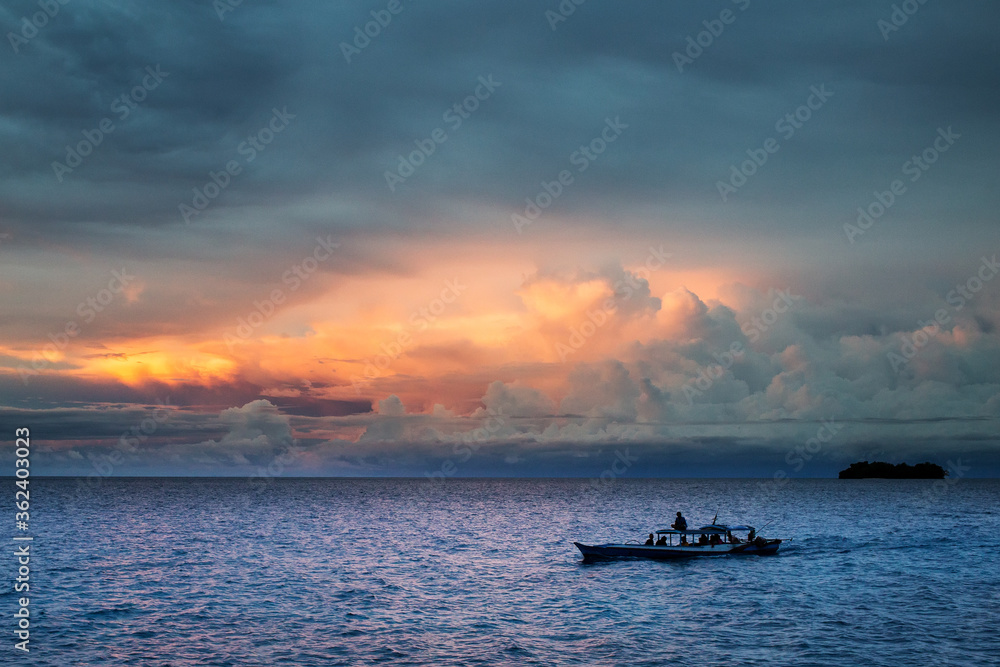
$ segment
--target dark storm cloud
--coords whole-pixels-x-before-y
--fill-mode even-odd
[[[261,385],[245,382],[233,382],[222,386],[206,387],[196,384],[166,384],[153,381],[139,389],[111,380],[90,381],[75,378],[31,377],[26,384],[14,373],[0,375],[0,405],[7,407],[0,411],[3,426],[37,417],[48,425],[56,427],[51,437],[58,439],[72,436],[81,437],[107,432],[105,422],[111,422],[110,431],[115,432],[124,420],[131,422],[145,404],[173,406],[177,408],[206,410],[244,404],[268,393]],[[371,402],[363,400],[328,400],[311,396],[306,388],[299,387],[300,396],[267,397],[287,414],[315,416],[348,415],[370,412]],[[67,411],[61,411],[53,405],[67,406]]]
[[[78,475],[167,475],[185,474],[235,476],[390,475],[442,480],[452,477],[509,476],[590,478],[592,486],[604,488],[617,479],[651,477],[829,477],[855,460],[932,461],[947,467],[960,466],[961,477],[990,477],[1000,473],[1000,461],[995,442],[995,419],[946,419],[822,421],[777,420],[768,424],[673,424],[658,437],[649,438],[621,431],[611,438],[612,421],[599,425],[608,431],[602,438],[581,441],[580,436],[597,427],[596,420],[578,421],[571,437],[550,439],[535,430],[533,420],[505,419],[503,439],[480,441],[469,423],[454,423],[460,430],[450,434],[437,430],[448,422],[426,415],[361,415],[344,418],[290,417],[268,400],[257,400],[213,414],[197,413],[158,404],[143,406],[108,405],[83,409],[0,410],[0,425],[35,423],[32,434],[39,474]],[[350,422],[367,425],[374,436],[354,442],[313,437],[310,432]],[[731,435],[680,435],[679,430],[689,426],[694,431],[705,426],[728,429]],[[405,429],[416,427],[423,435],[402,445],[396,438]],[[834,424],[833,436],[820,441],[815,437],[823,424]],[[937,424],[947,424],[952,434],[945,437],[927,430]],[[767,438],[751,434],[760,428],[772,433]],[[277,473],[271,466],[280,461]]]
[[[739,365],[718,396],[691,409],[711,424],[735,411],[750,420],[782,413],[801,417],[893,415],[902,430],[893,445],[923,457],[956,442],[987,459],[994,442],[979,423],[924,438],[913,416],[995,414],[997,302],[988,289],[954,319],[971,339],[940,355],[931,348],[917,359],[919,382],[889,367],[883,356],[945,303],[945,296],[997,248],[996,111],[1000,99],[999,6],[993,2],[925,3],[894,32],[878,26],[893,13],[893,2],[808,3],[719,0],[705,3],[587,2],[554,24],[558,0],[466,3],[402,0],[401,11],[346,59],[344,49],[387,3],[244,2],[220,18],[211,2],[124,2],[72,0],[15,53],[9,38],[39,6],[24,0],[0,8],[0,254],[0,281],[13,297],[0,314],[0,333],[38,350],[123,266],[137,275],[133,297],[116,299],[77,339],[88,355],[116,355],[115,342],[132,337],[204,335],[214,344],[328,234],[342,246],[288,305],[305,305],[342,277],[415,274],[423,258],[405,248],[407,236],[432,244],[452,236],[515,235],[509,219],[562,170],[572,169],[575,181],[529,233],[573,234],[572,224],[605,227],[605,239],[643,236],[692,242],[675,260],[693,268],[772,271],[806,300],[765,339],[753,364]],[[117,381],[38,376],[27,386],[9,372],[0,377],[0,401],[24,411],[0,414],[5,424],[34,419],[49,425],[51,443],[114,438],[142,416],[142,409],[98,407],[147,403],[160,394],[215,414],[179,414],[133,462],[137,469],[161,470],[205,449],[205,465],[251,465],[291,437],[291,423],[272,414],[296,415],[296,427],[317,429],[321,418],[341,417],[366,433],[363,445],[315,439],[300,446],[316,455],[315,470],[378,472],[396,459],[410,475],[435,467],[453,443],[411,414],[418,449],[408,453],[378,438],[400,432],[400,422],[379,422],[367,402],[283,396],[280,379],[169,387],[152,380],[140,392]],[[652,422],[683,421],[684,409],[672,405],[697,368],[740,336],[739,325],[768,306],[763,300],[733,312],[710,311],[726,325],[693,329],[689,343],[660,340],[634,346],[632,379],[601,394],[623,363],[608,359],[607,375],[581,370],[562,415],[655,413]],[[602,423],[570,424],[554,439],[526,427],[472,461],[468,474],[601,474],[604,453],[583,462],[569,440],[629,439]],[[733,470],[765,471],[759,453],[780,459],[796,440],[783,436],[767,446],[731,435],[707,441],[696,435],[664,445],[637,443],[650,474],[688,474],[710,451]],[[854,246],[842,229],[946,128],[961,136]],[[482,400],[525,415],[550,414],[549,398],[527,387],[486,392]],[[771,137],[781,146],[723,202],[716,186]],[[449,137],[391,192],[384,177],[440,127]],[[435,382],[483,387],[520,369],[473,368]],[[580,172],[572,154],[599,137],[609,122],[624,131]],[[472,96],[485,78],[498,84],[457,127],[448,110]],[[220,193],[186,224],[182,212],[215,177]],[[860,427],[838,462],[881,440]],[[245,425],[256,420],[281,427],[277,436],[257,444]],[[95,136],[93,149],[73,167],[66,151]],[[53,448],[53,469],[72,470],[76,458]],[[413,355],[456,356],[457,345],[413,350]],[[29,412],[54,405],[77,406],[67,412]],[[803,108],[810,119],[778,124]],[[9,371],[24,361],[0,354]]]
[[[737,219],[714,195],[714,183],[773,132],[774,121],[803,103],[811,85],[827,84],[835,95],[738,197],[746,207],[816,201],[849,184],[859,197],[880,184],[941,125],[954,124],[975,139],[962,147],[970,164],[995,153],[998,138],[989,121],[997,104],[1000,61],[991,29],[1000,12],[993,4],[927,5],[886,42],[875,23],[892,9],[861,2],[820,9],[798,3],[714,3],[678,6],[641,3],[586,3],[552,31],[544,13],[558,3],[403,3],[403,10],[347,64],[341,48],[382,4],[299,3],[294,6],[243,3],[220,20],[208,3],[121,4],[80,1],[66,6],[19,54],[5,53],[7,75],[1,85],[4,223],[12,227],[46,224],[75,230],[79,221],[133,225],[178,224],[177,206],[237,154],[239,142],[266,125],[274,107],[296,114],[290,126],[233,183],[198,221],[262,202],[279,207],[309,193],[334,194],[359,205],[351,215],[326,216],[327,225],[406,227],[405,211],[440,211],[440,200],[458,196],[513,208],[566,165],[570,152],[595,137],[606,117],[620,116],[630,128],[561,208],[578,211],[657,203],[669,196],[674,210],[698,204],[725,225]],[[472,93],[478,77],[492,74],[502,85],[393,197],[382,174],[439,126],[446,110]],[[51,164],[107,116],[117,127],[82,165],[57,183]],[[726,8],[736,17],[697,59],[678,73],[673,57]],[[126,119],[119,120],[110,105],[137,85],[152,65],[169,74]],[[15,30],[21,14],[8,8],[4,26]],[[767,224],[792,225],[787,211]],[[956,187],[954,170],[936,180]]]

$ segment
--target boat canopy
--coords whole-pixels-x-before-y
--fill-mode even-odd
[[[655,534],[666,534],[689,535],[714,534],[725,534],[727,530],[716,527],[711,528],[682,530],[668,529],[657,530]]]
[[[713,525],[703,527],[696,529],[679,530],[671,529],[665,529],[657,530],[655,534],[701,535],[702,534],[724,534],[727,532],[747,532],[754,529],[752,526],[741,525],[737,526]]]

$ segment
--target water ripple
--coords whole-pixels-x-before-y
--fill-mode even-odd
[[[929,508],[915,502],[924,487],[907,481],[860,485],[832,480],[793,480],[773,500],[753,503],[754,480],[633,480],[596,490],[578,480],[452,480],[437,489],[420,480],[277,480],[259,493],[244,480],[107,480],[89,500],[76,497],[74,480],[39,480],[33,586],[32,665],[527,665],[725,665],[988,664],[1000,651],[999,513],[989,510],[1000,498],[1000,483],[965,479]],[[710,518],[721,507],[720,520],[760,524],[775,518],[764,534],[793,538],[776,557],[725,557],[675,562],[582,563],[571,541],[639,541],[679,509],[696,522]]]

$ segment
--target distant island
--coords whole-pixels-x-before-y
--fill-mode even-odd
[[[855,479],[874,478],[897,479],[944,479],[947,474],[946,470],[940,466],[929,462],[920,463],[912,466],[903,462],[895,465],[884,462],[871,462],[866,461],[853,463],[846,469],[839,472],[839,479]]]

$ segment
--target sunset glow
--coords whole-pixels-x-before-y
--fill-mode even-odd
[[[919,29],[882,32],[846,9],[823,33],[775,48],[769,34],[813,24],[810,12],[791,4],[782,11],[736,1],[732,27],[706,47],[687,43],[693,28],[722,19],[666,4],[625,22],[590,4],[552,23],[541,7],[534,15],[442,7],[408,10],[366,46],[336,47],[358,18],[348,6],[294,10],[244,5],[219,20],[174,7],[138,23],[130,10],[101,9],[98,28],[55,21],[25,46],[4,88],[0,142],[7,160],[0,207],[0,416],[47,420],[52,474],[85,474],[97,460],[119,451],[121,474],[249,474],[268,457],[240,457],[240,447],[298,448],[286,474],[425,474],[438,469],[465,437],[482,439],[481,453],[456,475],[590,475],[603,471],[603,447],[644,447],[643,475],[775,473],[786,455],[830,418],[848,423],[808,475],[819,475],[881,442],[897,453],[961,452],[982,462],[982,475],[1000,465],[994,429],[1000,412],[1000,307],[994,186],[993,37],[980,20],[926,48]],[[125,452],[116,442],[156,406],[169,404],[171,418]],[[129,53],[96,55],[70,49],[62,31],[93,44],[89,30]],[[452,22],[441,43],[425,36]]]

